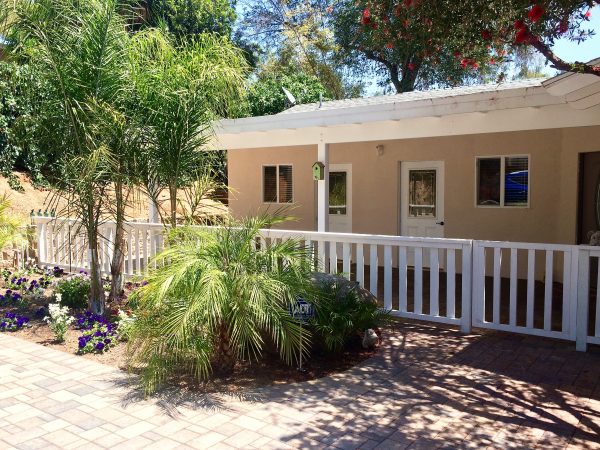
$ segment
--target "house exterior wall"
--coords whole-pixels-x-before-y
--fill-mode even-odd
[[[399,184],[401,161],[445,161],[445,237],[528,242],[576,243],[577,229],[578,171],[579,152],[600,151],[600,127],[587,127],[385,141],[336,144],[330,145],[330,164],[352,164],[352,196],[353,206],[352,231],[358,233],[399,235],[400,231],[400,191]],[[252,215],[262,211],[274,211],[279,205],[267,205],[262,202],[262,166],[272,164],[293,164],[294,209],[290,212],[299,220],[284,224],[284,228],[302,230],[315,230],[315,183],[312,179],[311,166],[317,158],[317,146],[230,150],[228,154],[229,182],[235,191],[230,200],[231,211],[236,216]],[[475,206],[476,156],[507,156],[524,154],[530,155],[530,206],[526,208],[485,208]],[[375,147],[379,144],[384,144],[384,153],[379,157]]]

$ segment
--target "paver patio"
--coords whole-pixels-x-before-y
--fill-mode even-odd
[[[450,328],[403,322],[386,341],[378,355],[345,373],[305,383],[264,388],[235,398],[218,395],[180,396],[176,390],[166,390],[155,398],[144,400],[122,371],[79,357],[54,350],[4,334],[0,334],[0,448],[32,449],[37,448],[135,448],[158,449],[183,448],[365,448],[589,448],[600,448],[600,352],[577,353],[570,344],[535,338],[495,333],[464,335]]]

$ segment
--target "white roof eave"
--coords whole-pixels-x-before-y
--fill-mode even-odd
[[[344,108],[329,109],[265,116],[223,120],[214,124],[217,135],[224,134],[239,134],[255,132],[266,132],[279,129],[296,129],[310,127],[327,127],[339,125],[358,124],[387,121],[392,121],[420,117],[435,117],[473,112],[487,112],[500,109],[507,109],[527,107],[538,107],[562,103],[565,101],[549,96],[545,89],[541,86],[502,90],[473,94],[404,101]]]

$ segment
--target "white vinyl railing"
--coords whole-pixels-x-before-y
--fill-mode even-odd
[[[470,331],[471,281],[471,241],[467,240],[336,233],[277,230],[263,230],[260,237],[264,240],[294,238],[302,240],[315,255],[318,270],[335,274],[340,273],[347,278],[356,281],[360,286],[368,289],[373,295],[382,299],[384,308],[397,316],[460,325],[464,332]],[[456,293],[456,275],[460,275],[460,298]],[[442,274],[445,279],[445,289],[439,284]]]
[[[588,343],[600,345],[600,248],[586,246],[483,241],[281,230],[261,230],[255,245],[267,245],[271,242],[293,238],[302,242],[314,255],[315,270],[344,276],[368,290],[381,301],[382,306],[394,316],[458,325],[464,333],[470,332],[471,326],[576,341],[578,350],[585,350]],[[73,272],[90,269],[86,236],[78,221],[35,216],[39,264],[46,266],[59,266]],[[142,276],[147,273],[153,257],[163,249],[165,228],[160,224],[129,222],[125,225],[125,256],[124,271],[127,276]],[[109,274],[115,236],[115,223],[107,222],[100,227],[101,242],[98,250],[103,274]]]
[[[578,288],[576,301],[577,319],[576,341],[577,350],[585,351],[588,343],[595,344],[600,344],[600,248],[588,246],[579,246],[578,263],[578,273],[577,280]],[[594,284],[590,286],[592,280],[596,279]]]

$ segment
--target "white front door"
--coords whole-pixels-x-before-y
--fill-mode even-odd
[[[329,232],[352,233],[352,164],[331,164],[329,167]]]
[[[400,219],[401,225],[401,235],[406,236],[433,237],[444,237],[444,161],[430,161],[426,162],[401,162],[401,188],[400,205],[401,215]]]

